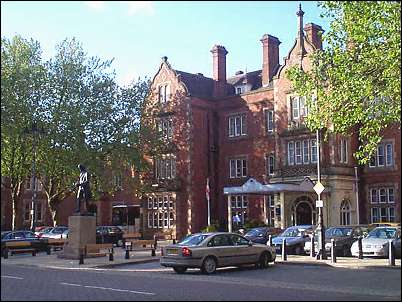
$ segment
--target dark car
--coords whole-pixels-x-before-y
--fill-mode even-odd
[[[309,234],[313,232],[314,226],[312,225],[300,225],[296,226],[292,226],[287,228],[284,232],[280,234],[272,240],[273,245],[275,248],[277,254],[281,254],[283,239],[286,239],[286,250],[287,254],[295,254],[300,255],[305,254],[304,248],[305,242],[309,240]]]
[[[358,226],[338,226],[327,228],[325,232],[325,247],[326,253],[330,255],[331,251],[331,239],[334,239],[335,243],[335,251],[337,256],[342,256],[344,257],[352,255],[350,249],[353,243],[353,242],[357,240],[359,236],[363,236],[366,232],[367,228],[362,227]],[[314,234],[314,239],[315,251],[317,252],[319,248],[318,246],[319,236],[317,230]],[[308,254],[311,248],[311,242],[310,240],[305,243],[305,250]]]
[[[272,237],[276,236],[282,232],[283,231],[279,228],[269,227],[257,227],[248,231],[244,236],[246,238],[251,241],[256,243],[267,244],[270,234]]]
[[[96,243],[112,243],[117,245],[118,246],[123,246],[123,232],[119,227],[115,226],[98,226],[96,229]]]
[[[28,241],[32,242],[32,246],[36,248],[41,251],[45,251],[47,250],[47,246],[46,241],[39,238],[31,231],[25,230],[21,230],[19,231],[14,231],[2,232],[1,235],[1,253],[3,256],[3,251],[7,242],[11,242]]]
[[[395,258],[400,259],[401,259],[401,230],[402,229],[398,228],[396,233],[395,238],[393,241],[393,243],[395,251]],[[384,247],[384,249],[386,257],[390,257],[388,256],[389,250],[389,243],[387,242],[383,245]]]

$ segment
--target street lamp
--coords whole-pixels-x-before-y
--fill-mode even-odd
[[[36,162],[36,140],[37,136],[40,136],[40,134],[44,134],[45,132],[42,126],[39,129],[36,122],[32,122],[31,126],[24,129],[25,134],[31,134],[33,137],[32,147],[33,147],[32,171],[33,191],[31,205],[31,223],[30,228],[34,233],[35,229],[35,224],[36,206],[35,208],[36,200],[36,170],[35,172],[36,166],[35,168]]]
[[[321,194],[324,189],[323,185],[321,184],[320,165],[320,136],[319,129],[317,129],[316,132],[317,157],[317,183],[314,188],[318,196],[317,205],[319,213],[317,230],[318,230],[319,234],[319,244],[318,259],[324,260],[328,258],[327,257],[325,249],[325,229],[323,219],[323,203],[321,199]]]

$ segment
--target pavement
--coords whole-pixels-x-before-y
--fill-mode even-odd
[[[114,247],[114,261],[109,261],[109,256],[89,258],[84,258],[84,264],[79,264],[79,260],[74,260],[59,258],[58,255],[63,251],[52,251],[51,255],[48,255],[44,252],[39,253],[35,256],[28,254],[20,254],[11,256],[7,259],[1,258],[1,263],[6,264],[24,266],[33,266],[46,268],[67,269],[85,269],[108,268],[112,269],[121,265],[145,263],[150,262],[159,262],[160,254],[160,247],[172,243],[168,240],[163,241],[159,241],[155,256],[151,256],[151,250],[137,251],[130,251],[130,259],[125,259],[126,251],[120,247]],[[395,266],[390,266],[388,259],[380,258],[368,258],[360,259],[353,257],[337,257],[336,263],[331,262],[330,256],[327,260],[317,260],[311,256],[288,255],[286,260],[281,260],[281,255],[277,255],[275,265],[288,265],[317,266],[335,267],[355,269],[374,269],[378,268],[397,269],[401,269],[401,259],[395,259]]]

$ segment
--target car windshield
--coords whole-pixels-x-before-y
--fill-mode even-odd
[[[25,238],[36,238],[35,234],[31,232],[26,232],[25,234]]]
[[[191,235],[185,238],[180,242],[177,244],[181,245],[185,245],[192,246],[198,245],[206,239],[209,235],[205,234],[193,234],[195,235]]]
[[[352,232],[352,228],[330,228],[326,230],[325,235],[327,237],[334,237],[349,236]],[[317,235],[317,233],[314,234]]]
[[[292,228],[290,229],[286,229],[281,235],[281,237],[297,237],[301,235],[301,232],[296,228]]]
[[[49,228],[44,229],[46,230],[40,231],[43,233],[47,233],[51,232],[54,228],[53,227],[49,227]]]
[[[391,239],[395,238],[396,233],[396,229],[394,228],[376,228],[369,232],[369,233],[367,237],[370,238],[376,238],[387,239]]]
[[[263,235],[264,233],[264,229],[253,229],[251,230],[244,235],[248,236],[256,236]]]

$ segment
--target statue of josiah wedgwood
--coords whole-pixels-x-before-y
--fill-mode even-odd
[[[89,178],[89,174],[86,169],[82,164],[79,164],[78,167],[80,171],[80,173],[79,182],[76,183],[76,187],[78,187],[77,197],[76,204],[76,208],[75,213],[81,213],[81,201],[84,200],[85,202],[86,209],[86,213],[88,212],[89,204],[89,200],[90,200],[92,196],[91,194]]]

